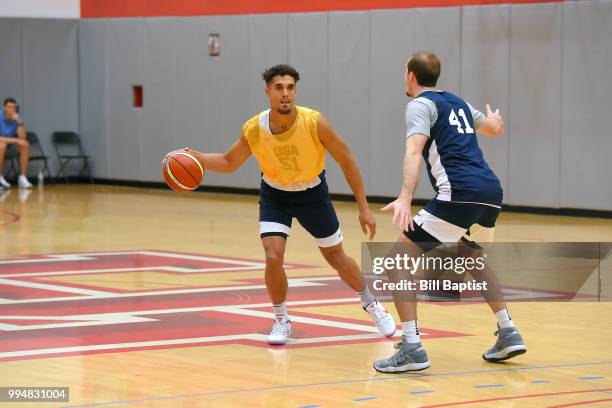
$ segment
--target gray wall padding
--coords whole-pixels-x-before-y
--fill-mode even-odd
[[[200,131],[202,141],[193,145],[201,150],[211,152],[223,152],[240,136],[242,123],[255,113],[250,104],[250,88],[253,78],[258,79],[258,73],[249,69],[250,60],[249,51],[249,24],[250,16],[221,16],[202,18],[202,36],[201,40],[204,50],[201,78],[204,84],[204,93],[201,100],[194,105],[204,120],[203,127]],[[206,182],[210,185],[225,185],[235,187],[258,188],[259,170],[256,161],[251,158],[237,173],[229,175],[208,173]],[[209,58],[207,43],[209,33],[220,33],[221,56]],[[187,135],[180,135],[177,147],[180,147]],[[194,110],[193,106],[189,109]]]
[[[558,3],[550,4],[525,5],[511,8],[510,59],[510,101],[507,117],[511,132],[507,136],[509,140],[509,187],[505,199],[507,204],[553,207],[558,207],[560,203],[559,198],[561,135],[560,121],[561,103],[561,50],[562,4]]]
[[[599,1],[571,2],[564,4],[564,15],[562,75],[562,93],[561,127],[562,131],[560,167],[561,195],[560,206],[566,207],[612,209],[612,135],[610,124],[610,98],[612,94],[612,82],[610,78],[610,69],[612,62],[612,1]]]
[[[461,53],[461,81],[460,86],[463,97],[477,109],[485,112],[485,104],[489,103],[494,111],[498,107],[504,117],[506,134],[501,137],[492,139],[485,137],[478,137],[479,144],[489,165],[499,178],[507,199],[509,188],[508,182],[509,150],[509,136],[511,132],[508,114],[509,99],[510,11],[510,5],[486,6],[464,7],[463,14]]]
[[[109,160],[108,149],[110,148],[108,127],[110,122],[109,109],[109,82],[107,65],[108,61],[108,22],[93,20],[91,24],[81,25],[79,30],[80,73],[79,77],[80,95],[80,132],[84,135],[83,139],[84,149],[94,157],[91,163],[92,172],[99,178],[110,178],[109,169],[112,165]]]
[[[370,85],[369,80],[369,54],[370,32],[369,12],[339,12],[330,14],[329,18],[328,103],[327,115],[338,132],[348,143],[356,160],[361,168],[367,169],[369,161],[369,109],[370,105],[369,98]],[[327,164],[327,177],[331,191],[343,193],[347,193],[351,191],[345,180],[341,170],[328,153]],[[367,189],[369,182],[369,175],[367,171],[362,171],[362,176]]]
[[[134,21],[127,19],[111,21],[108,33],[108,85],[109,89],[108,98],[109,113],[108,130],[108,145],[109,177],[114,179],[135,180],[141,180],[141,144],[143,140],[152,139],[152,134],[141,139],[141,125],[143,110],[132,107],[132,85],[145,85],[146,76],[145,72],[150,71],[149,67],[145,67],[145,22],[141,20]],[[148,161],[160,162],[159,154],[142,158]],[[152,93],[152,89],[144,86],[143,98],[147,104],[147,92]],[[91,152],[96,161],[96,152]],[[168,112],[171,117],[174,108]],[[82,95],[83,100],[88,95]],[[89,135],[83,135],[86,139]],[[156,106],[149,101],[151,105]]]
[[[3,44],[2,49],[2,59],[0,65],[0,90],[2,90],[0,97],[2,101],[9,96],[15,98],[20,105],[23,99],[22,38],[22,23],[20,19],[0,18],[0,38]]]
[[[178,42],[176,26],[180,25],[172,18],[162,18],[153,20],[144,20],[144,39],[142,72],[143,76],[143,99],[146,107],[139,112],[140,118],[140,167],[137,178],[146,180],[159,178],[160,172],[160,163],[163,157],[163,152],[174,149],[177,144],[176,120],[177,108],[176,100],[182,97],[176,91],[179,80],[177,73],[178,66],[177,51],[180,47],[175,47]]]
[[[389,195],[398,194],[401,188],[406,128],[404,118],[407,101],[404,82],[404,63],[414,48],[414,10],[382,10],[371,12],[370,70],[368,79],[370,83],[370,117],[369,142],[370,158],[368,170],[370,177],[369,194],[378,195]]]
[[[46,154],[50,156],[52,169],[58,168],[50,138],[51,133],[56,130],[78,130],[79,125],[78,50],[78,22],[74,20],[22,19],[22,55],[23,95],[21,104],[27,130],[37,132]],[[39,168],[37,164],[30,169],[30,174],[35,174]]]
[[[298,87],[298,102],[304,106],[313,107],[328,115],[329,100],[328,93],[328,66],[329,62],[328,25],[328,13],[300,13],[288,15],[289,45],[288,50],[288,62],[299,68],[301,78]]]

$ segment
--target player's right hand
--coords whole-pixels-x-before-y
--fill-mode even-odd
[[[376,222],[372,213],[369,208],[359,212],[359,220],[362,230],[364,234],[369,235],[370,242],[374,237],[376,233]]]
[[[192,155],[199,161],[203,168],[204,169],[206,169],[204,162],[203,154],[200,152],[196,150],[193,150],[188,147],[184,147],[186,148],[180,149]]]
[[[411,212],[411,200],[400,196],[400,197],[386,206],[380,210],[384,212],[393,210],[393,217],[392,221],[393,225],[397,225],[402,232],[406,231],[407,229],[414,230],[413,222]]]

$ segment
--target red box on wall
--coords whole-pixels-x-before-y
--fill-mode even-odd
[[[140,85],[134,85],[132,86],[133,92],[133,107],[140,108],[144,107],[143,106],[143,87]]]

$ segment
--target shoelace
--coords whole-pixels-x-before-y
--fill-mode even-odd
[[[388,314],[387,314],[385,309],[381,307],[379,308],[375,306],[379,306],[377,302],[372,309],[375,315],[378,322],[381,322],[388,319]]]
[[[286,326],[283,321],[278,320],[274,320],[274,323],[271,334],[278,335],[285,334],[286,330]]]
[[[377,310],[377,316],[381,321],[389,319],[389,315],[384,308],[379,309],[381,310]]]
[[[494,347],[500,347],[502,343],[502,340],[501,336],[498,336],[499,332],[499,329],[492,334],[497,337],[497,339]]]
[[[406,355],[400,351],[399,351],[395,353],[390,357],[387,360],[390,365],[397,365],[405,361],[406,359]],[[400,350],[401,348],[402,342],[399,342],[394,344],[394,349]]]

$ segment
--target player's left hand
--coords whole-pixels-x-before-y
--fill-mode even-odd
[[[405,197],[401,195],[397,199],[381,209],[384,212],[389,211],[393,211],[393,217],[392,221],[393,225],[397,225],[401,231],[405,231],[409,229],[414,231],[414,227],[411,212],[411,199]]]
[[[204,158],[202,153],[196,150],[194,150],[189,147],[184,147],[183,149],[179,149],[181,150],[188,153],[192,155],[199,161],[205,171],[206,168],[204,162]]]
[[[494,111],[493,112],[489,104],[486,104],[486,117],[489,118],[493,119],[497,121],[499,126],[498,133],[502,133],[504,129],[504,124],[503,119],[498,108]]]
[[[365,235],[369,235],[369,240],[373,239],[376,233],[376,222],[372,213],[369,208],[364,210],[360,211],[359,216],[359,221],[361,225],[362,230]]]

